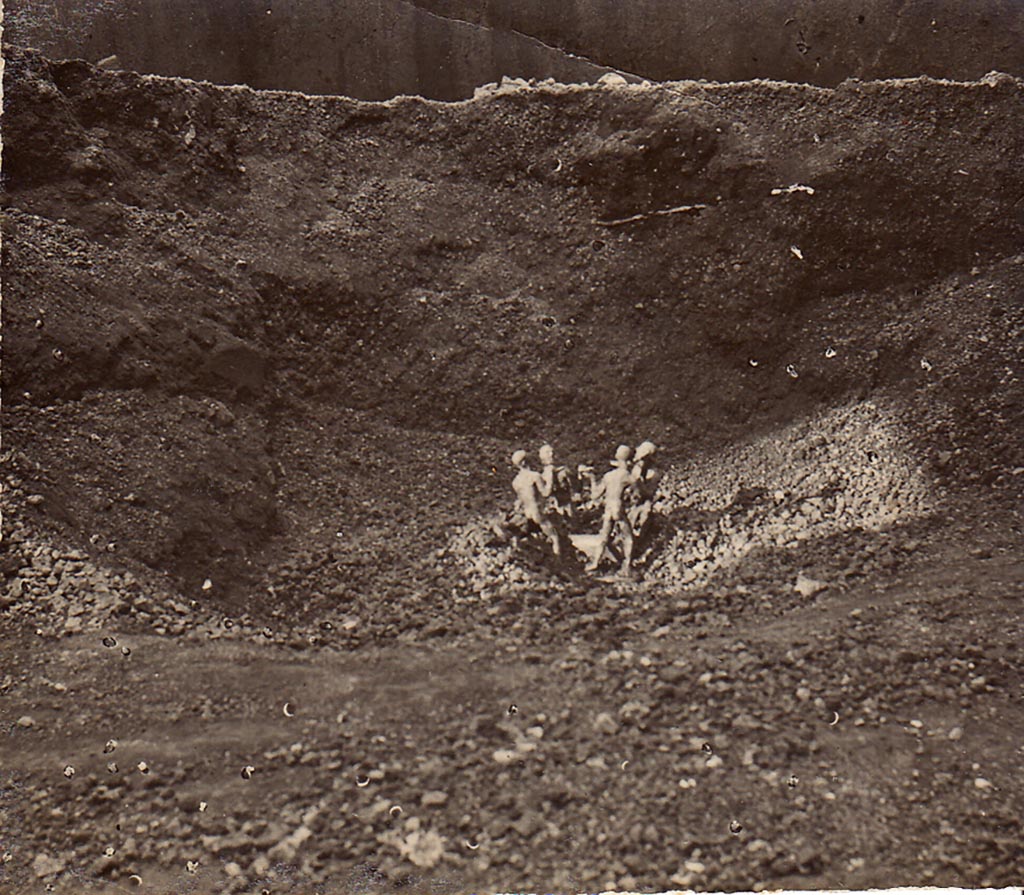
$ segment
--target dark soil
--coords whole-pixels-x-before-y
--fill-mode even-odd
[[[845,84],[833,90],[764,82],[583,87],[507,85],[457,105],[406,99],[374,104],[111,73],[9,49],[4,122],[4,540],[0,542],[3,723],[0,847],[5,891],[141,888],[145,891],[513,890],[1009,885],[1021,877],[1021,640],[1021,327],[1024,320],[1023,83],[1004,75],[970,83],[917,80]],[[605,462],[617,443],[655,439],[669,473],[635,582],[602,582],[491,525],[510,506],[511,450],[552,441],[562,462]]]

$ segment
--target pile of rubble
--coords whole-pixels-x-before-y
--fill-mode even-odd
[[[775,432],[674,466],[666,477],[655,510],[659,529],[649,544],[641,548],[638,565],[643,580],[651,586],[697,588],[768,553],[791,551],[849,532],[879,532],[926,517],[937,505],[929,477],[910,451],[908,433],[886,407],[868,401],[833,408]],[[511,537],[498,514],[474,520],[457,531],[444,552],[461,565],[467,588],[485,602],[496,594],[548,590],[580,570],[570,563],[546,563],[539,543]]]
[[[877,532],[917,519],[934,509],[935,501],[925,472],[907,449],[909,438],[896,420],[877,404],[869,402],[822,411],[801,424],[744,445],[732,446],[674,469],[665,484],[666,496],[657,508],[666,518],[694,519],[698,524],[681,526],[649,564],[645,577],[662,583],[689,586],[703,584],[718,573],[736,568],[748,557],[765,551],[792,550],[802,545],[854,530]]]

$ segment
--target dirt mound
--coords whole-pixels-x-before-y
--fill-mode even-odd
[[[703,463],[672,471],[668,497],[656,508],[669,515],[684,510],[711,517],[714,525],[674,536],[652,571],[673,581],[694,582],[741,563],[746,555],[761,550],[784,550],[809,539],[827,538],[850,529],[876,532],[915,520],[934,508],[935,494],[921,464],[905,451],[909,438],[871,403],[861,403],[812,418],[801,424],[799,432],[785,431],[754,444],[722,451]]]
[[[0,763],[15,770],[0,797],[2,826],[18,830],[0,886],[121,886],[138,873],[146,889],[418,887],[450,869],[455,888],[719,888],[899,883],[1008,884],[1022,872],[1016,827],[1020,661],[1021,333],[1024,323],[1022,82],[1002,75],[966,84],[919,79],[818,88],[772,83],[575,86],[505,82],[453,106],[407,98],[382,104],[235,89],[96,69],[13,51],[6,66],[4,240],[4,538],[0,543],[0,684],[9,716]],[[541,540],[507,540],[486,523],[510,505],[510,452],[552,441],[562,462],[605,459],[616,443],[656,440],[669,473],[638,582],[595,582],[572,563],[552,565]],[[111,771],[106,738],[125,744]]]
[[[874,404],[865,402],[831,410],[744,445],[735,445],[671,468],[654,505],[654,543],[641,543],[637,563],[646,586],[699,588],[761,553],[784,553],[803,543],[806,547],[849,531],[876,532],[911,523],[935,511],[938,495],[919,461],[907,452],[910,442],[905,431]],[[511,585],[522,591],[537,588],[549,570],[542,564],[529,573],[530,550],[524,554],[517,540],[504,532],[500,518],[468,524],[454,539],[448,552],[466,558],[468,577],[483,599]],[[568,523],[575,530],[595,519],[580,520]]]
[[[212,87],[48,62],[37,54],[12,52],[7,66],[5,312],[10,359],[5,369],[9,444],[38,444],[52,488],[74,496],[76,519],[37,507],[40,517],[120,543],[130,556],[190,581],[226,580],[229,598],[256,586],[262,552],[282,543],[309,552],[301,488],[282,500],[294,464],[361,497],[339,502],[339,529],[371,531],[372,550],[421,529],[436,550],[445,544],[444,525],[406,526],[372,521],[383,505],[408,505],[412,518],[435,519],[437,508],[482,499],[502,493],[507,443],[552,438],[566,451],[600,457],[619,438],[655,437],[672,459],[804,417],[816,408],[882,387],[943,406],[957,429],[987,440],[972,470],[1008,462],[1009,436],[981,421],[987,412],[1017,413],[1018,385],[998,381],[1016,322],[1017,267],[1000,262],[1018,248],[1024,223],[1012,200],[1020,180],[1019,82],[1005,77],[964,85],[923,80],[847,86],[833,91],[773,84],[517,89],[452,107],[410,99],[380,105]],[[344,441],[354,412],[372,432],[418,429],[452,433],[433,469],[371,476],[329,447]],[[953,376],[945,357],[981,338],[962,377]],[[144,440],[130,435],[127,411],[149,418]],[[659,216],[682,203],[706,208]],[[316,550],[335,549],[325,528]],[[73,474],[57,452],[76,456]]]

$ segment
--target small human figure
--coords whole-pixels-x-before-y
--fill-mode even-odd
[[[626,575],[630,574],[633,549],[633,534],[625,510],[625,494],[632,485],[632,475],[629,464],[632,451],[627,445],[620,445],[616,451],[611,470],[605,474],[599,482],[591,475],[591,496],[594,501],[603,499],[604,507],[601,527],[592,560],[587,567],[587,571],[595,571],[599,565],[613,531],[617,530],[622,543],[623,555],[621,574]]]
[[[650,441],[643,441],[634,452],[632,472],[633,486],[630,492],[631,504],[628,511],[631,527],[636,538],[641,539],[645,531],[652,509],[655,496],[664,474],[663,470],[658,466],[656,458],[656,446]]]
[[[542,502],[546,496],[543,475],[528,466],[526,452],[520,449],[515,451],[511,458],[512,465],[518,470],[512,484],[517,499],[516,508],[550,540],[553,552],[556,557],[561,555],[561,539],[556,528],[543,512],[541,506]]]
[[[547,506],[552,513],[563,519],[570,519],[574,516],[573,499],[574,483],[571,475],[567,467],[555,465],[553,447],[549,444],[544,444],[537,452],[542,465],[541,475],[544,481],[545,495],[548,500]]]

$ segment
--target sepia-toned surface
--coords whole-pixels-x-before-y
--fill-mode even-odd
[[[848,78],[872,79],[924,75],[963,80],[980,78],[991,70],[1024,76],[1024,7],[1014,0],[788,0],[396,0],[174,0],[8,0],[4,34],[10,44],[37,48],[55,58],[80,58],[95,62],[116,53],[119,65],[131,70],[264,88],[379,99],[405,94],[448,100],[471,97],[476,86],[506,76],[592,82],[609,70],[657,80],[701,78],[723,81],[766,78],[833,86]]]
[[[94,69],[8,48],[5,88],[4,377],[5,526],[0,651],[3,886],[12,891],[123,886],[145,891],[549,890],[1012,884],[1021,875],[1021,498],[1022,82],[1006,75],[964,84],[920,80],[845,85],[835,90],[771,83],[496,87],[452,106],[411,99],[381,104],[234,89]],[[655,439],[669,468],[655,531],[633,582],[596,582],[572,560],[553,564],[540,540],[512,540],[495,524],[511,502],[511,451],[553,442],[561,462],[606,465],[617,443]]]

